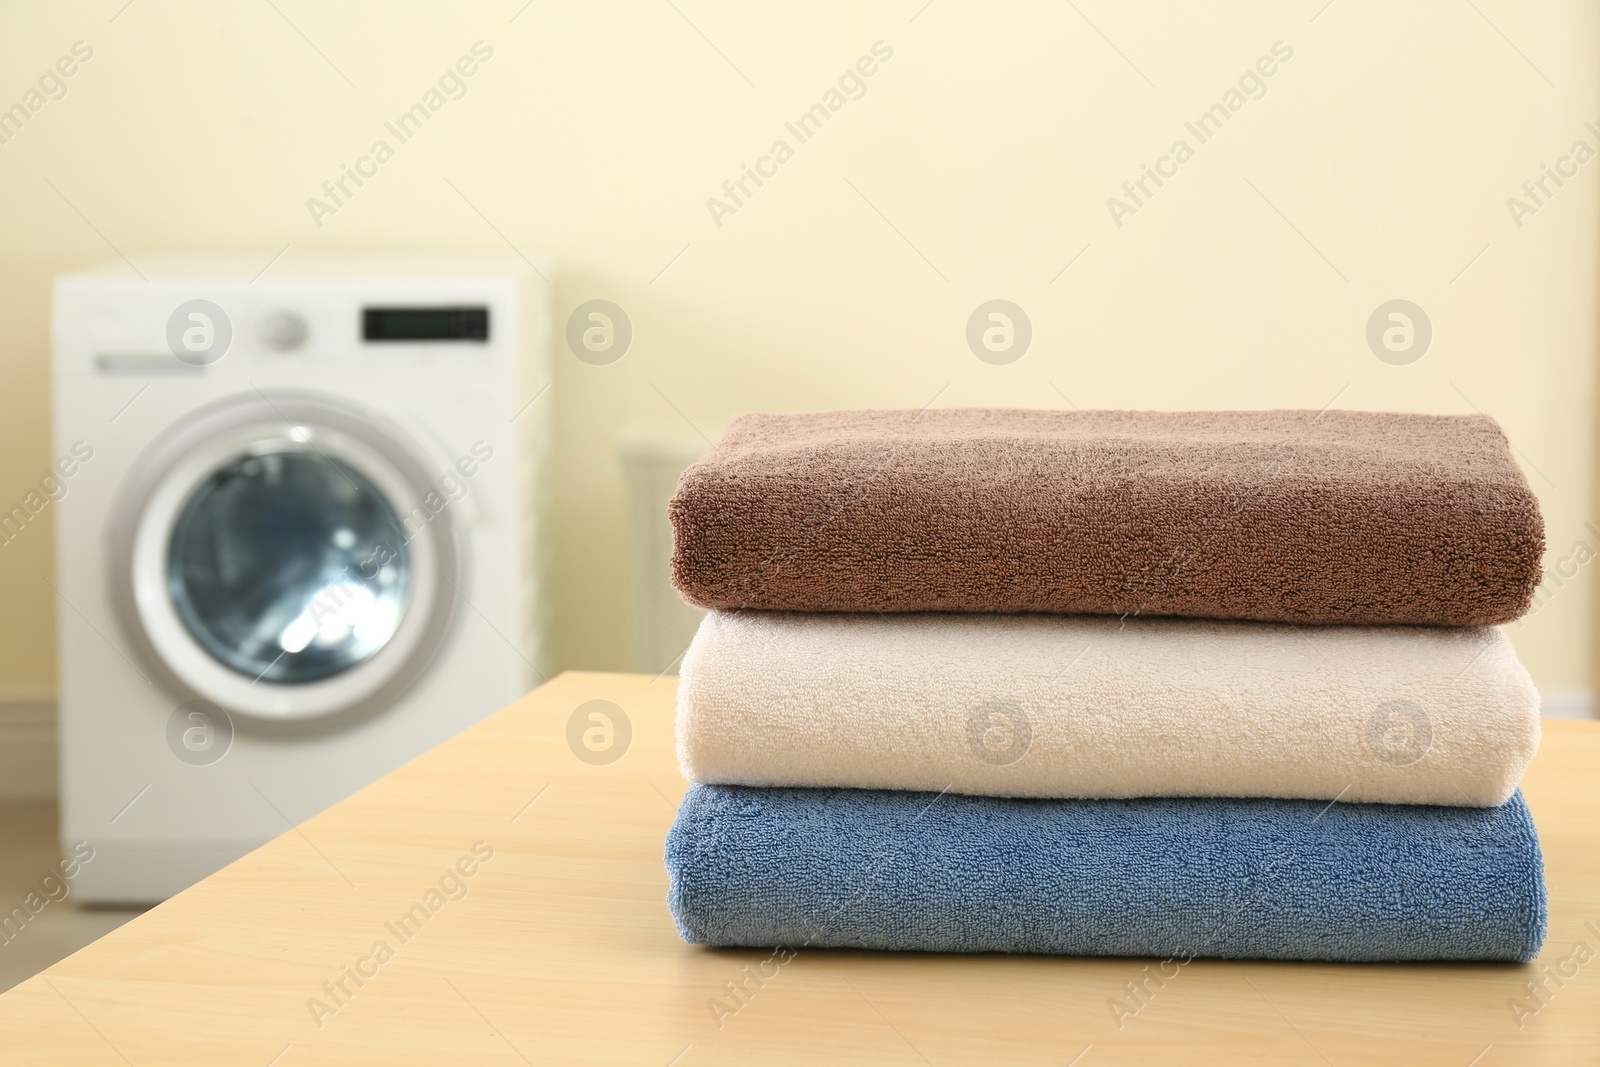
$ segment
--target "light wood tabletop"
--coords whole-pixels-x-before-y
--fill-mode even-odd
[[[212,1065],[621,1063],[660,1067],[712,1064],[917,1064],[1392,1063],[1454,1067],[1600,1062],[1600,724],[1551,721],[1525,788],[1545,847],[1551,903],[1550,936],[1535,965],[1330,965],[1196,960],[1178,969],[1130,1014],[1125,983],[1139,983],[1154,960],[904,954],[833,951],[710,950],[681,942],[667,913],[663,842],[683,790],[672,746],[674,678],[567,673],[466,732],[0,997],[0,1063]]]

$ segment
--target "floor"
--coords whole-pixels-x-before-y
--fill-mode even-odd
[[[6,990],[101,937],[141,913],[139,908],[80,908],[71,897],[69,882],[65,898],[55,882],[44,883],[48,875],[58,873],[62,856],[57,838],[57,808],[53,802],[13,802],[0,805],[0,991]],[[37,913],[26,907],[30,893],[35,895],[32,901]],[[49,902],[51,895],[62,898]]]

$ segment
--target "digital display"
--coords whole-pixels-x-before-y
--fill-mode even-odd
[[[372,342],[441,341],[466,342],[486,342],[489,338],[489,313],[487,307],[395,307],[367,308],[363,310],[363,340]]]

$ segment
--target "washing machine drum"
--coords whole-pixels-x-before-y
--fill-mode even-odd
[[[409,435],[386,419],[335,398],[303,394],[253,394],[201,410],[159,439],[131,470],[112,517],[112,577],[119,613],[145,667],[183,696],[196,695],[234,713],[273,719],[302,719],[375,708],[391,701],[428,665],[448,631],[459,582],[460,552],[450,509],[430,478],[427,455]]]

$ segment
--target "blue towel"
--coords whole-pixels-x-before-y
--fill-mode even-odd
[[[1042,800],[845,789],[757,788],[695,784],[682,803],[666,844],[670,908],[685,941],[721,946],[817,946],[907,950],[1375,961],[1420,960],[1530,960],[1538,953],[1546,928],[1546,898],[1538,837],[1520,791],[1499,808],[1411,806],[1261,799]]]

